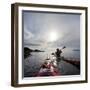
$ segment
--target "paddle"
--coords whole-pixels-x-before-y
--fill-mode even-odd
[[[63,46],[61,50],[66,48],[66,46]]]
[[[66,48],[66,46],[64,46],[59,50],[62,50]],[[52,55],[55,55],[55,53],[52,53]]]

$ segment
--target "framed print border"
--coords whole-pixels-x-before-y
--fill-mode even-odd
[[[87,29],[88,23],[87,24],[88,16],[88,8],[86,7],[72,6],[52,5],[39,4],[25,3],[14,3],[16,4],[12,4],[11,7],[11,85],[15,87],[30,86],[35,86],[48,85],[52,85],[65,84],[80,83],[87,83],[88,81],[88,73],[87,66],[88,68],[87,64],[88,66],[87,62],[88,64],[87,57],[88,41],[87,35],[88,35]],[[31,83],[33,82],[29,83],[19,83],[19,77],[20,79],[19,73],[20,75],[19,70],[20,65],[19,61],[21,61],[18,59],[23,59],[18,55],[20,55],[19,51],[21,50],[19,46],[20,45],[19,41],[20,43],[20,33],[21,33],[19,29],[19,11],[20,11],[19,7],[23,7],[27,9],[27,7],[35,7],[35,9],[38,8],[42,8],[53,9],[57,10],[58,13],[59,12],[58,9],[61,9],[63,13],[65,13],[63,10],[65,9],[66,10],[77,10],[79,13],[80,9],[82,12],[85,12],[85,18],[84,16],[85,20],[84,25],[85,23],[84,27],[85,26],[84,28],[85,32],[84,36],[85,35],[84,39],[85,41],[84,40],[85,44],[84,42],[85,46],[85,59],[84,57],[85,63],[85,69],[84,67],[85,73],[84,78],[86,79],[82,80],[71,80],[71,81],[69,80],[65,81],[65,80],[60,82],[56,81],[48,82],[44,82],[40,83],[42,82]],[[53,13],[55,13],[55,11],[52,10]],[[71,12],[67,12],[67,13],[71,13],[74,14]],[[21,34],[21,38],[22,40],[22,36]],[[49,10],[48,12],[50,12]],[[75,15],[75,12],[74,13]]]

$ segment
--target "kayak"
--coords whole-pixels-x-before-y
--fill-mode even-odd
[[[60,74],[59,69],[58,71],[57,65],[55,60],[46,59],[44,63],[42,64],[37,76],[59,76]]]

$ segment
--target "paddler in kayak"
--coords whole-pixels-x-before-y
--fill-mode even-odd
[[[58,65],[61,59],[61,56],[62,50],[61,50],[58,48],[57,48],[55,54],[57,63]]]
[[[58,65],[61,59],[61,54],[63,49],[67,47],[64,47],[66,46],[62,47],[62,49],[57,48],[55,53],[57,62]]]
[[[56,58],[57,64],[58,65],[61,59],[62,50],[67,47],[64,46],[62,49],[57,48],[55,53],[52,53],[52,56],[53,54]]]

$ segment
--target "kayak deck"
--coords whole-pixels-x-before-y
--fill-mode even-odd
[[[47,60],[42,64],[38,74],[37,76],[56,76],[60,75],[60,72],[57,67],[56,62],[48,59],[49,60]]]

